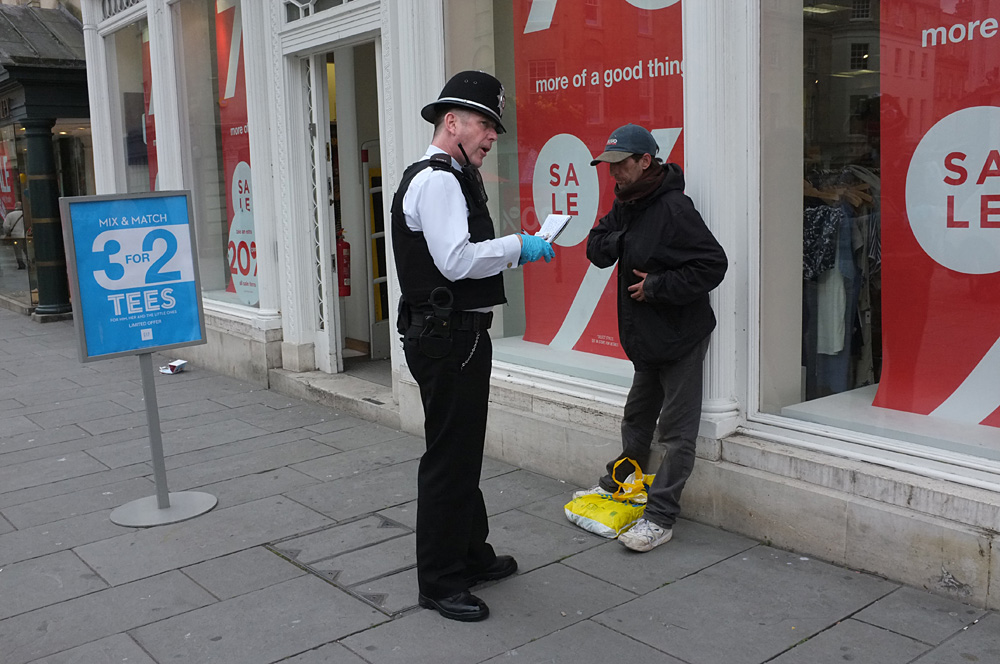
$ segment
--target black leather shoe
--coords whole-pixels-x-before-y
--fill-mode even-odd
[[[480,583],[502,579],[507,577],[515,573],[518,567],[515,559],[509,555],[498,555],[491,566],[480,572],[471,574],[465,578],[470,588]]]
[[[463,591],[455,595],[440,599],[432,599],[419,593],[418,602],[421,607],[437,610],[443,617],[454,620],[466,622],[472,622],[484,620],[489,616],[489,608],[482,600],[467,591]]]

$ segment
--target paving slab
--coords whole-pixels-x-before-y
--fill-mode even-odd
[[[852,617],[932,645],[937,645],[963,628],[986,615],[987,611],[920,590],[907,587],[902,587],[867,607]]]
[[[111,522],[109,517],[111,509],[97,512],[45,524],[0,535],[0,566],[65,550],[129,533],[132,529],[119,526]]]
[[[223,600],[256,591],[304,575],[305,571],[278,555],[263,547],[256,547],[184,568],[182,572],[217,597]]]
[[[184,522],[141,530],[79,547],[75,552],[111,585],[118,585],[246,549],[293,534],[327,525],[331,522],[321,515],[281,496],[264,499],[224,509],[218,509]]]
[[[415,460],[374,469],[363,469],[355,475],[287,492],[287,496],[337,521],[347,521],[363,515],[414,500],[417,492],[416,479],[419,460]],[[294,468],[305,473],[306,466],[298,463]],[[325,457],[316,461],[319,465],[331,457]],[[337,456],[345,455],[353,452],[344,452]]]
[[[108,485],[134,478],[152,474],[151,466],[142,463],[90,474],[44,485],[40,485],[17,491],[0,493],[0,509],[22,504],[55,496],[63,495],[88,488]]]
[[[589,619],[559,630],[493,658],[486,660],[485,664],[499,664],[513,662],[522,663],[564,662],[576,664],[606,664],[618,662],[627,662],[651,664],[686,664],[681,661],[627,637]]]
[[[287,443],[310,438],[309,432],[303,429],[297,429],[274,433],[270,433],[239,440],[189,452],[175,454],[165,459],[165,465],[168,471],[177,468],[188,466],[273,447],[281,446]],[[332,448],[329,454],[338,451]]]
[[[285,493],[293,489],[316,484],[318,480],[287,468],[279,468],[274,470],[192,488],[211,494],[219,500],[217,508],[225,508]]]
[[[551,497],[564,494],[566,490],[566,483],[526,470],[517,469],[511,472],[495,476],[480,482],[480,488],[485,499],[488,515],[494,515]]]
[[[0,535],[16,530],[9,520],[4,517],[2,513],[0,513]]]
[[[75,452],[65,455],[45,458],[0,468],[0,484],[6,492],[13,491],[107,470],[107,467],[84,452]]]
[[[343,450],[351,450],[404,437],[415,438],[401,431],[373,423],[360,423],[354,426],[339,429],[320,435],[312,436],[315,440],[332,445]]]
[[[479,662],[520,647],[550,633],[587,619],[594,614],[627,601],[635,596],[614,586],[556,563],[524,575],[517,575],[476,591],[490,607],[491,615],[486,623],[461,623],[444,619],[433,610],[420,610],[369,630],[345,638],[340,642],[373,664],[392,662]]]
[[[691,664],[757,664],[781,653],[803,639],[807,639],[891,592],[898,586],[873,576],[850,571],[766,546],[759,546],[597,616],[596,621]],[[645,560],[650,555],[635,553]]]
[[[415,566],[399,572],[360,583],[349,587],[350,592],[375,606],[390,615],[395,615],[418,607],[418,589],[417,572]]]
[[[157,661],[225,664],[269,664],[368,628],[387,619],[384,615],[355,598],[311,574],[137,629],[131,635]]]
[[[165,574],[101,591],[0,621],[0,661],[4,664],[23,664],[179,614],[185,613],[215,602],[212,596],[178,571],[172,571]]]
[[[416,565],[416,554],[415,533],[384,541],[379,544],[316,562],[309,566],[324,577],[342,586],[353,586],[377,578],[400,572]]]
[[[250,405],[262,405],[277,409],[301,405],[303,402],[299,399],[264,389],[250,389],[246,391],[212,397],[212,400],[229,408],[235,408]]]
[[[372,515],[353,521],[328,527],[301,537],[295,537],[272,543],[271,548],[301,564],[308,565],[346,553],[367,548],[375,544],[408,535],[411,531],[376,515]]]
[[[322,406],[306,403],[279,409],[273,409],[266,406],[259,407],[241,415],[241,419],[247,422],[270,432],[276,432],[290,429],[294,429],[325,421],[329,416],[329,409]]]
[[[68,551],[56,553],[8,565],[0,569],[0,620],[62,601],[101,590],[107,587],[106,583],[102,580],[74,554]]]
[[[319,460],[305,464],[291,465],[292,468],[321,480],[328,481],[367,473],[374,479],[385,467],[417,459],[423,454],[424,448],[422,441],[411,437],[404,437],[347,451]]]
[[[330,433],[334,433],[342,430],[367,424],[371,424],[366,420],[350,415],[340,415],[338,416],[330,417],[318,423],[305,426],[304,428],[312,432],[316,436],[321,436]]]
[[[523,573],[575,555],[604,543],[606,540],[575,527],[570,524],[558,525],[539,517],[516,510],[512,510],[489,518],[489,541],[498,553],[513,555],[518,563],[518,573]]]
[[[845,620],[797,645],[773,660],[769,660],[769,664],[843,664],[847,662],[876,662],[880,664],[907,664],[915,658],[929,650],[931,646],[887,630],[854,620]]]
[[[163,406],[158,403],[158,415],[163,429],[170,429],[172,421],[185,420],[208,413],[227,412],[226,407],[210,400],[199,400],[167,406]],[[109,432],[147,424],[148,420],[144,402],[140,402],[138,412],[93,420],[79,425],[93,435],[98,435]]]
[[[98,511],[111,510],[133,500],[155,494],[155,483],[148,478],[140,477],[97,487],[93,487],[74,492],[22,504],[3,509],[3,514],[19,529],[27,528]]]
[[[43,428],[34,421],[23,415],[0,415],[0,430],[6,436],[15,436],[29,432],[39,431]]]
[[[90,397],[74,400],[69,403],[54,403],[49,405],[46,410],[26,416],[44,428],[75,424],[82,427],[88,422],[114,415],[132,414],[130,410],[119,405],[108,401],[102,397]]]
[[[81,439],[89,440],[93,444],[93,439],[85,432],[74,424],[61,427],[27,433],[9,437],[0,437],[0,456],[20,451],[28,452],[38,450],[42,451],[40,456],[53,456],[44,452],[45,447],[58,443]],[[0,460],[5,460],[12,457],[3,456]]]
[[[213,460],[173,469],[169,475],[170,489],[183,490],[248,475],[253,475],[296,463],[317,459],[337,453],[329,447],[311,440],[306,439]]]
[[[156,664],[127,634],[118,634],[47,657],[33,661],[31,664]]]
[[[975,624],[958,632],[954,637],[946,641],[923,656],[915,660],[913,664],[960,664],[971,663],[992,664],[1000,661],[1000,614],[990,613]]]
[[[410,529],[415,531],[416,525],[417,502],[415,499],[404,503],[393,506],[377,512],[381,516],[386,518]]]
[[[162,438],[164,455],[168,457],[177,454],[262,435],[269,432],[238,420],[227,420],[198,427],[171,432],[163,431]],[[136,439],[105,445],[91,449],[89,453],[110,468],[148,461],[151,455],[148,438]]]
[[[282,661],[282,664],[366,664],[365,660],[362,659],[341,645],[336,643],[332,643],[291,658]]]
[[[682,519],[675,524],[675,533],[670,542],[642,555],[637,555],[623,546],[616,540],[601,539],[604,544],[573,556],[563,561],[566,565],[606,580],[630,591],[644,594],[662,586],[693,574],[757,546],[757,541]]]
[[[35,395],[42,395],[54,393],[60,393],[66,390],[80,390],[80,384],[64,377],[41,381],[26,381],[22,379],[15,380],[14,375],[5,370],[3,385],[0,389],[0,398],[6,399],[11,398],[16,399],[22,402],[29,401]],[[4,360],[5,366],[9,360],[7,356]]]

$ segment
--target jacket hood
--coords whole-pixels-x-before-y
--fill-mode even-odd
[[[685,181],[683,171],[679,165],[675,163],[667,163],[662,165],[665,172],[666,170],[666,177],[660,189],[661,191],[676,190],[684,191],[685,187]]]

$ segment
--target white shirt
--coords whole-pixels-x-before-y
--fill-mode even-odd
[[[456,175],[428,167],[413,177],[403,200],[403,210],[407,227],[423,234],[435,266],[450,281],[490,277],[518,265],[521,248],[520,240],[514,234],[479,242],[471,242],[468,227],[469,210]],[[425,153],[423,160],[444,151],[432,144]],[[461,172],[461,165],[452,157],[452,167]]]

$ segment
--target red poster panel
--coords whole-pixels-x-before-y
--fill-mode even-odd
[[[615,188],[606,165],[591,167],[589,161],[602,152],[609,134],[619,126],[633,122],[650,129],[659,144],[659,158],[683,164],[682,128],[683,102],[681,0],[514,0],[514,14],[517,127],[521,174],[520,195],[524,229],[533,233],[549,213],[569,214],[575,217],[557,241],[557,259],[550,264],[536,263],[524,267],[526,322],[525,339],[559,348],[624,358],[617,331],[616,268],[600,270],[591,265],[585,255],[587,232],[612,206]]]
[[[142,39],[143,124],[143,137],[146,147],[148,163],[149,191],[157,191],[158,170],[154,111],[152,92],[151,58],[148,27],[143,30]]]
[[[227,257],[231,278],[226,291],[236,293],[242,303],[252,306],[258,304],[256,248],[250,184],[251,178],[249,133],[240,0],[216,0],[216,31],[222,156],[225,180],[229,235],[227,245]]]
[[[16,155],[8,155],[6,149],[7,142],[0,142],[0,216],[4,216],[9,212],[14,209],[18,201],[17,181],[18,175],[16,164]],[[11,146],[15,143],[10,141]]]
[[[883,371],[874,405],[958,421],[1000,426],[1000,145],[1000,0],[961,2],[950,0],[881,0],[881,90],[883,311]]]

